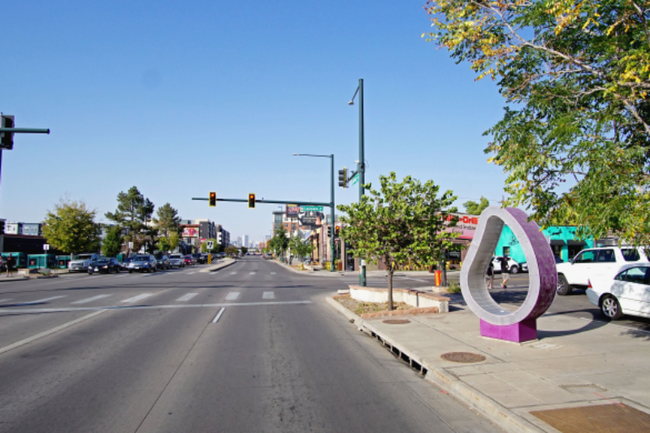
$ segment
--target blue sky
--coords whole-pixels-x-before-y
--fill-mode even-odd
[[[487,163],[485,131],[500,119],[505,103],[491,80],[476,81],[467,64],[456,65],[447,52],[420,37],[431,28],[423,0],[359,2],[336,0],[321,4],[298,1],[138,1],[89,2],[76,0],[42,1],[23,0],[3,4],[3,59],[0,112],[16,115],[16,127],[51,128],[51,135],[16,135],[13,150],[3,152],[0,191],[0,216],[10,221],[39,222],[62,197],[85,201],[105,223],[104,212],[115,210],[117,194],[134,185],[157,206],[170,203],[184,219],[208,218],[224,225],[233,238],[246,234],[257,242],[270,232],[275,205],[265,204],[249,210],[244,203],[219,203],[215,209],[192,199],[216,190],[219,197],[244,199],[251,192],[262,198],[277,200],[330,201],[330,168],[328,159],[292,157],[293,153],[335,154],[336,169],[353,166],[358,157],[358,107],[347,105],[362,77],[365,85],[365,149],[368,168],[366,180],[377,184],[378,176],[395,170],[399,178],[409,175],[423,181],[430,179],[459,196],[458,204],[485,196],[495,205],[502,196],[505,176],[499,167]],[[336,202],[348,203],[358,199],[358,188],[336,189]]]

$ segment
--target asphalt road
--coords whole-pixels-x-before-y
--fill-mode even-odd
[[[323,299],[346,286],[346,278],[303,276],[252,256],[217,272],[205,273],[202,266],[151,274],[83,275],[0,284],[0,432],[343,432],[497,432],[497,428],[427,382],[327,305]],[[423,285],[422,281],[403,279],[401,286]]]

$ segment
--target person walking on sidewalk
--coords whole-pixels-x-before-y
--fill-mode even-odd
[[[506,283],[509,279],[509,271],[508,260],[508,256],[504,256],[500,258],[501,275],[502,279],[501,288],[506,289],[507,287]]]
[[[11,254],[10,253],[7,259],[7,277],[12,277],[13,275],[14,259]]]
[[[493,288],[494,273],[494,267],[492,261],[491,261],[487,269],[486,276],[486,286],[488,290],[489,290]]]

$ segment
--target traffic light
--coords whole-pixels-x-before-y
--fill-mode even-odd
[[[2,132],[0,135],[0,149],[5,149],[9,150],[13,149],[13,137],[14,133],[10,132]],[[5,128],[14,128],[14,115],[7,115],[1,114],[0,127]]]
[[[335,236],[338,237],[339,237],[340,231],[340,227],[338,224],[335,228]]]
[[[248,208],[255,208],[255,201],[256,201],[254,193],[250,193],[248,196]]]
[[[217,196],[216,192],[210,192],[209,195],[209,206],[212,207],[216,207],[217,197]]]
[[[345,167],[341,170],[339,170],[339,186],[345,188],[347,188],[347,168]]]
[[[328,231],[328,235],[326,236],[331,237],[332,235],[332,229],[333,228],[329,227],[327,229]]]

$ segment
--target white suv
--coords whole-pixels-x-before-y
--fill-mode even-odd
[[[570,263],[557,263],[558,281],[557,294],[562,296],[570,294],[573,288],[582,289],[586,289],[589,284],[589,278],[593,279],[598,277],[609,278],[613,277],[622,266],[628,263],[641,262],[649,262],[642,248],[630,247],[603,247],[582,250]]]

